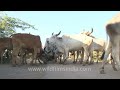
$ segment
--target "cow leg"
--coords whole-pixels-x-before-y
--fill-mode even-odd
[[[77,63],[77,51],[75,51],[75,63]]]
[[[87,60],[86,59],[86,64],[90,65],[91,63],[91,53],[90,53]]]
[[[34,55],[35,64],[37,64],[37,57],[38,51],[36,47],[34,50],[35,54]]]
[[[17,66],[16,65],[16,55],[14,54],[12,54],[12,58],[11,62],[13,67]]]
[[[25,64],[27,64],[27,60],[25,55]]]
[[[61,59],[62,59],[62,55],[58,56],[60,57],[60,60],[59,64],[62,64],[62,60]]]
[[[93,54],[94,53],[90,52],[89,60],[89,64],[94,64]]]
[[[35,56],[35,49],[34,49],[34,52],[32,52],[32,60],[31,60],[30,65],[33,65],[33,62],[34,62],[36,56]],[[36,55],[37,55],[37,54]]]
[[[21,62],[21,64],[24,65],[25,64],[24,61],[24,56],[22,55],[20,56]]]
[[[27,64],[26,59],[26,54],[25,50],[23,50],[22,55],[23,56],[21,56],[23,60],[22,59],[22,64]]]
[[[35,63],[34,61],[35,65],[37,65],[37,60],[35,56],[34,55],[34,59]]]
[[[57,57],[55,60],[55,63],[57,63]],[[58,56],[58,61],[60,59]]]
[[[115,66],[115,61],[111,55],[111,61],[112,67],[114,71],[117,71],[117,68]]]
[[[34,57],[34,53],[32,53],[32,59],[30,63],[30,65],[33,65]]]
[[[93,62],[92,58],[93,56],[91,52],[88,58],[89,62],[88,64],[90,65],[94,63]]]
[[[59,58],[61,57],[55,54],[53,54],[54,58],[53,60],[55,64],[56,62],[57,64],[57,60],[61,59]]]
[[[100,74],[105,74],[104,69],[104,67],[107,61],[107,58],[109,54],[111,51],[109,51],[105,53],[104,58],[102,62],[102,67],[100,69]]]
[[[3,64],[3,53],[1,53],[1,62],[0,63]]]
[[[83,63],[84,55],[84,49],[82,49],[81,56],[81,58],[79,62],[80,62],[81,65]]]
[[[17,60],[16,58],[17,61],[16,62],[18,66],[20,66],[24,64],[23,56],[21,55],[22,56],[17,56]]]
[[[9,62],[7,63],[11,63],[12,56],[10,55],[12,55],[10,50],[8,53],[9,56],[8,57]]]
[[[68,52],[67,50],[63,56],[63,61],[64,59],[63,64],[65,65],[68,58]]]
[[[107,61],[107,59],[112,50],[112,48],[110,42],[109,43],[106,48],[106,49],[103,54],[102,56],[103,58],[102,62],[102,66],[100,68],[100,74],[105,74],[104,69],[104,67]]]
[[[73,51],[73,53],[74,57],[73,55],[74,59],[73,63],[77,62],[75,60],[75,51]]]
[[[25,62],[26,60],[26,53],[24,49],[22,47],[19,51],[20,57],[17,58],[19,58],[19,62],[18,65],[20,66],[26,64]]]
[[[37,57],[40,64],[47,64],[47,62],[46,58],[43,57],[43,55],[39,57]],[[42,61],[42,62],[41,63],[41,61]]]
[[[37,59],[40,65],[41,64],[42,64],[39,57],[38,59],[37,57]]]
[[[79,51],[76,52],[77,55],[76,60],[76,64],[79,56]]]
[[[83,66],[85,66],[88,59],[89,54],[87,49],[85,47],[84,49],[84,55]]]
[[[120,68],[120,64],[119,57],[120,53],[119,55],[119,48],[118,50],[119,44],[118,42],[117,45],[118,46],[113,46],[112,48],[112,52],[113,60],[116,60],[117,66],[119,70]]]
[[[1,53],[1,64],[5,63],[6,59],[6,53],[7,52],[3,51]]]
[[[44,63],[44,61],[41,62],[40,57],[37,55],[36,59],[38,60],[39,64],[43,64]],[[43,59],[42,60],[43,60]]]
[[[63,60],[65,60],[61,63],[64,64],[65,64],[66,60],[66,55],[63,55]]]
[[[62,55],[60,55],[60,63],[61,65],[61,61]]]
[[[13,68],[14,67],[15,67],[17,63],[16,60],[17,62],[17,58],[20,48],[13,48],[12,56],[12,60],[11,60]]]
[[[42,59],[42,61],[38,56],[37,59],[40,65],[41,64],[47,64],[47,62],[46,61]]]
[[[32,58],[31,65],[33,65],[33,61],[35,60],[35,64],[36,64],[37,52],[37,48],[34,48],[34,50]]]
[[[96,51],[97,53],[97,59],[96,63],[98,64],[99,60],[99,57],[98,59],[99,55],[98,53],[100,52]]]
[[[23,64],[27,64],[26,54],[24,55],[23,56]]]
[[[99,51],[97,51],[97,63],[96,61],[97,65],[100,60],[99,55]]]
[[[53,62],[53,63],[57,63],[57,58],[59,61],[59,56],[58,58],[54,57]]]

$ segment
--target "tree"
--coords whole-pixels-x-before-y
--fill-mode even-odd
[[[6,14],[4,12],[0,12],[0,37],[8,37],[13,34],[16,33],[16,29],[19,28],[23,30],[30,28],[35,29],[33,30],[37,30],[34,26],[27,23],[17,18],[10,17]]]

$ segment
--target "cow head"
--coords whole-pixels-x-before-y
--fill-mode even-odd
[[[85,32],[85,30],[80,34],[86,34],[84,35],[90,36],[93,32],[93,27],[90,33],[89,31]]]
[[[57,37],[60,35],[61,31],[57,34],[52,33],[52,36],[51,37],[46,39],[45,48],[44,46],[44,51],[47,57],[48,55],[49,58],[53,57],[54,57],[54,51],[56,48],[55,49],[55,44],[57,41],[55,40],[60,39],[61,40],[63,38]],[[53,59],[54,58],[52,58],[52,59]]]
[[[52,51],[50,49],[49,38],[47,38],[45,44],[44,50],[45,54],[50,53]]]
[[[93,38],[96,38],[90,34],[94,33],[93,32],[93,27],[90,33],[89,31],[85,32],[85,30],[80,34],[83,34],[89,36]]]
[[[49,47],[45,47],[44,49],[44,53],[41,55],[45,58],[43,59],[46,59],[46,61],[52,61],[54,58],[54,53],[52,47],[50,47],[49,51],[47,48]]]
[[[47,60],[49,61],[49,60],[53,58],[50,58],[54,56],[53,55],[54,45],[51,43],[50,43],[49,39],[46,39],[46,43],[44,49],[45,50],[43,50]]]
[[[54,49],[54,45],[56,42],[56,40],[61,39],[63,38],[57,36],[59,36],[61,32],[61,31],[57,34],[52,33],[52,36],[51,37],[46,39],[44,51],[45,49],[45,52],[49,52],[50,54],[50,51]]]

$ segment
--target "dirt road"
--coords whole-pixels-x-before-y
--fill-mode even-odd
[[[51,64],[43,65],[33,66],[27,65],[19,67],[12,67],[12,66],[7,64],[1,65],[0,66],[0,79],[120,79],[120,71],[113,71],[112,66],[110,64],[106,65],[105,72],[106,70],[106,74],[99,74],[99,68],[101,64],[99,63],[100,64],[89,65],[83,66],[78,63],[76,64],[68,63],[67,65],[55,64]]]

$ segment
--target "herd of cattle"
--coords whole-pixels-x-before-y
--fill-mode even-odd
[[[61,37],[57,37],[60,35],[61,31],[57,34],[53,34],[53,32],[51,37],[46,39],[46,41],[44,51],[47,55],[54,56],[54,59],[57,60],[57,58],[63,57],[63,62],[61,62],[61,58],[60,61],[60,63],[63,63],[65,64],[67,59],[69,58],[69,52],[73,53],[75,55],[74,53],[77,52],[77,59],[80,53],[81,54],[81,58],[80,63],[82,63],[84,66],[86,63],[90,63],[89,64],[93,63],[92,59],[93,55],[93,51],[98,51],[99,53],[99,51],[103,52],[104,51],[106,42],[104,40],[96,38],[90,34],[93,32],[93,28],[91,32],[87,31],[89,32],[81,32],[80,34],[70,35],[64,35]],[[77,60],[76,58],[76,61],[74,57],[74,59],[74,64]]]
[[[0,58],[1,64],[4,60],[4,58],[9,58],[9,59],[13,66],[25,64],[27,63],[26,60],[26,56],[30,53],[32,53],[32,61],[29,63],[32,64],[35,59],[35,63],[38,59],[39,63],[44,63],[45,65],[48,61],[52,60],[56,62],[59,60],[61,64],[66,64],[67,59],[70,57],[69,53],[73,54],[74,56],[74,61],[72,62],[76,63],[80,54],[81,57],[80,62],[84,67],[88,62],[88,64],[92,64],[94,62],[92,58],[93,58],[93,51],[102,52],[103,52],[101,59],[102,59],[102,67],[100,68],[100,72],[101,74],[105,73],[104,71],[104,67],[106,63],[109,54],[112,60],[112,66],[115,71],[117,71],[117,69],[115,66],[116,63],[119,68],[120,66],[119,56],[120,56],[119,52],[120,32],[120,14],[119,14],[106,24],[106,32],[109,37],[109,40],[106,41],[102,39],[96,38],[96,37],[92,35],[93,30],[92,28],[91,32],[87,31],[82,32],[78,34],[68,35],[64,35],[61,37],[58,36],[61,34],[61,31],[57,34],[52,33],[52,36],[46,39],[45,45],[43,49],[41,41],[40,36],[32,35],[31,34],[19,33],[11,35],[9,38],[0,38],[0,54],[1,60]],[[76,56],[78,58],[75,58],[75,54]]]

